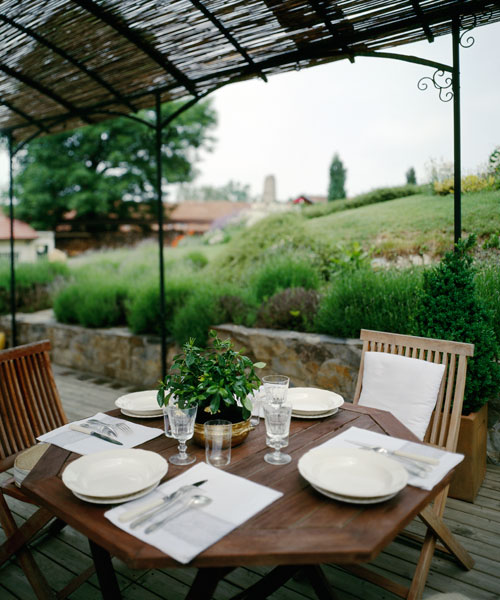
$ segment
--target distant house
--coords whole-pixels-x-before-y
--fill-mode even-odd
[[[308,205],[326,203],[328,198],[325,196],[311,196],[301,195],[291,202],[296,205]]]
[[[54,236],[53,232],[43,231],[35,231],[31,226],[24,222],[14,219],[14,257],[16,262],[35,262],[39,258],[48,255],[54,248]],[[10,219],[4,215],[0,214],[0,260],[10,260]]]
[[[197,202],[186,201],[175,206],[169,216],[166,228],[171,231],[187,234],[201,234],[215,227],[221,227],[244,210],[249,210],[250,206],[248,203],[238,202],[217,201]]]

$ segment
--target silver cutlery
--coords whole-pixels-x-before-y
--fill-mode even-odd
[[[424,477],[429,473],[429,468],[425,466],[412,462],[408,459],[401,457],[394,456],[394,459],[402,464],[407,471],[411,474],[420,477]],[[360,449],[368,451],[373,451],[385,455],[390,454],[386,449],[379,447],[361,447]]]
[[[170,506],[183,495],[189,491],[194,487],[199,487],[208,481],[206,479],[189,485],[185,485],[168,495],[161,498],[156,499],[145,505],[144,504],[137,508],[124,512],[118,519],[122,522],[126,522],[135,519],[131,524],[131,528],[134,528],[167,509]]]
[[[70,424],[69,427],[71,430],[78,431],[85,434],[93,436],[103,440],[114,444],[123,445],[122,442],[119,441],[102,433],[96,431],[89,428],[86,428],[82,426],[74,424]]]
[[[414,461],[421,462],[432,465],[439,465],[439,460],[434,458],[417,454],[410,453],[400,450],[390,450],[383,448],[381,449],[384,450],[389,454],[392,454],[401,457],[409,459]],[[348,442],[356,445],[362,447],[369,448],[373,450],[377,450],[382,447],[366,443],[353,440],[345,440]]]
[[[176,510],[171,513],[163,519],[150,525],[145,529],[145,533],[147,534],[151,533],[161,527],[167,522],[171,519],[179,515],[187,510],[192,507],[199,507],[208,505],[212,500],[208,496],[202,495],[194,495],[183,505]]]
[[[116,438],[117,434],[113,426],[104,423],[98,420],[94,419],[90,419],[83,423],[79,424],[83,427],[95,430],[97,431]]]

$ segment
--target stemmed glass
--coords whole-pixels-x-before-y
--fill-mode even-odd
[[[273,403],[281,403],[285,401],[287,392],[289,385],[289,377],[280,375],[269,375],[262,378],[264,394],[265,394],[265,401]]]
[[[291,456],[281,452],[281,448],[286,447],[288,443],[290,425],[292,409],[291,403],[284,402],[282,403],[264,402],[264,412],[266,431],[266,444],[275,450],[266,454],[264,458],[266,462],[275,465],[288,464],[291,460]]]
[[[169,404],[167,408],[168,419],[171,431],[173,437],[179,441],[178,453],[168,458],[170,463],[177,465],[186,465],[194,463],[196,458],[187,454],[186,449],[186,441],[192,438],[194,433],[194,425],[197,412],[197,405],[181,408],[175,404]]]

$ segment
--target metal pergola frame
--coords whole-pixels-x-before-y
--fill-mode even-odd
[[[266,81],[266,72],[276,66],[307,60],[314,64],[334,60],[347,59],[353,62],[357,56],[400,60],[434,68],[434,76],[421,78],[417,87],[427,89],[429,82],[437,89],[441,100],[446,101],[453,99],[454,171],[454,243],[461,238],[461,139],[460,116],[460,74],[459,51],[461,43],[461,29],[468,31],[477,25],[476,14],[482,14],[486,5],[494,4],[500,10],[500,2],[482,2],[471,0],[464,2],[464,14],[454,6],[454,10],[433,15],[434,23],[451,15],[451,26],[453,57],[452,66],[414,56],[355,48],[356,38],[342,35],[329,17],[322,3],[312,0],[308,2],[325,28],[336,40],[339,50],[308,48],[273,59],[256,63],[227,27],[199,0],[192,0],[193,7],[202,13],[216,28],[235,52],[244,58],[244,65],[233,72],[228,68],[216,83],[199,92],[198,87],[207,77],[199,77],[195,84],[151,44],[146,42],[121,20],[92,0],[74,0],[74,3],[90,13],[136,46],[163,69],[193,97],[163,122],[161,115],[162,96],[167,90],[161,86],[147,95],[154,97],[156,119],[154,125],[132,114],[111,108],[102,102],[82,110],[26,75],[21,74],[0,63],[0,70],[64,107],[65,111],[59,116],[36,119],[0,97],[0,106],[7,106],[12,113],[22,118],[23,122],[0,130],[8,138],[9,162],[10,267],[11,277],[10,295],[11,307],[11,345],[17,345],[14,239],[13,157],[36,136],[50,134],[54,128],[63,127],[68,119],[78,116],[82,124],[93,122],[91,117],[108,118],[121,115],[140,122],[154,131],[156,164],[156,193],[160,266],[160,308],[161,362],[162,378],[166,373],[165,284],[164,275],[163,205],[162,190],[162,144],[161,135],[164,128],[183,112],[214,91],[232,82],[246,79],[250,75],[260,77]],[[123,96],[110,84],[106,82],[92,69],[80,63],[69,54],[29,28],[17,24],[11,19],[8,25],[15,26],[47,48],[61,56],[100,85],[105,87],[121,105],[135,111],[143,99],[140,92]],[[434,38],[430,20],[416,1],[412,1],[416,23],[431,43]],[[15,148],[14,135],[34,126],[38,129],[26,137]],[[473,18],[472,26],[462,27],[463,15]],[[8,18],[0,14],[0,23]],[[444,83],[438,82],[444,76]]]

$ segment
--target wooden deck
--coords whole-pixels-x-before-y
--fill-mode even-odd
[[[455,592],[471,600],[497,600],[500,595],[500,467],[488,465],[486,478],[474,505],[449,498],[444,520],[477,562],[475,568],[465,573],[453,562],[437,554],[433,561],[424,596],[428,598],[438,593]],[[93,376],[55,365],[54,369],[58,386],[67,415],[70,420],[113,408],[115,399],[120,395],[138,389],[97,376]],[[43,536],[33,546],[36,558],[54,589],[60,589],[75,575],[91,564],[87,539],[67,526],[63,531],[54,536]],[[115,565],[124,600],[183,599],[195,574],[194,569],[132,571],[116,560]],[[389,546],[375,561],[377,568],[406,585],[411,578],[418,554],[418,550],[407,543],[397,541]],[[390,600],[395,597],[375,586],[363,582],[333,566],[327,566],[325,571],[340,600]],[[14,560],[0,568],[0,599],[5,600],[15,599],[28,600],[34,598],[34,594]],[[225,600],[257,580],[267,569],[241,568],[231,573],[217,588],[213,600]],[[295,579],[270,597],[273,600],[304,600],[316,597],[307,581]],[[100,599],[100,593],[94,576],[69,597],[81,600]],[[12,503],[20,522],[32,513],[32,508],[17,503]],[[408,529],[414,531],[423,530],[416,520]],[[4,535],[0,529],[0,540]]]

